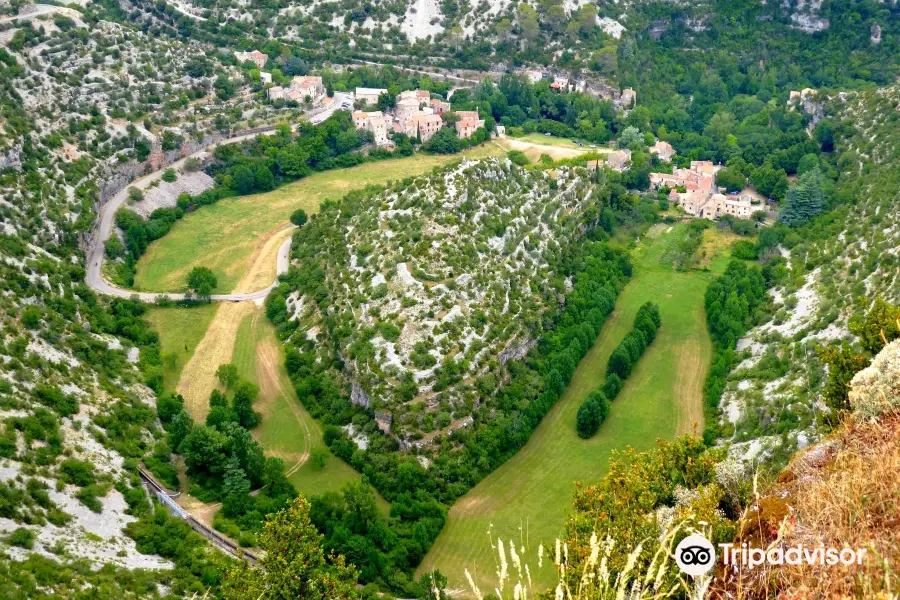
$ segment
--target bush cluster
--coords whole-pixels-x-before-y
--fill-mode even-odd
[[[612,353],[608,361],[606,372],[608,376],[614,374],[623,382],[629,377],[634,367],[645,350],[654,341],[658,328],[662,325],[658,306],[650,301],[640,307],[635,318],[633,328]]]
[[[642,354],[653,341],[661,322],[658,306],[648,301],[638,309],[632,331],[628,333],[611,355],[607,365],[607,378],[601,388],[591,393],[578,409],[576,427],[579,437],[587,439],[593,436],[608,415],[610,402],[615,399]]]

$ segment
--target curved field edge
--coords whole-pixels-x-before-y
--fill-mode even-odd
[[[306,410],[299,401],[284,366],[282,347],[276,336],[274,327],[266,318],[264,308],[244,317],[239,328],[232,359],[241,377],[253,382],[261,389],[254,407],[263,417],[253,434],[269,455],[284,459],[287,476],[299,491],[309,496],[340,490],[345,484],[359,480],[360,475],[347,464],[329,452],[324,467],[318,467],[308,458],[312,449],[318,447],[325,448],[321,426]],[[378,495],[379,505],[387,512],[388,504]]]
[[[489,534],[536,551],[538,543],[550,544],[561,535],[576,482],[594,483],[605,474],[611,454],[628,446],[638,449],[650,448],[658,438],[671,439],[688,430],[702,431],[702,386],[713,351],[706,327],[703,297],[712,274],[707,272],[678,273],[660,266],[659,258],[665,247],[681,233],[681,224],[637,246],[633,254],[636,268],[632,279],[619,296],[616,307],[588,354],[582,359],[564,395],[544,419],[524,448],[457,502],[449,511],[448,522],[418,570],[420,574],[436,568],[448,577],[451,587],[465,597],[469,592],[463,570],[468,569],[482,589],[492,589],[496,585],[495,562]],[[658,335],[636,367],[597,434],[589,440],[580,440],[575,431],[576,412],[584,399],[604,381],[607,358],[629,330],[639,306],[648,300],[659,303],[663,323]],[[542,570],[531,564],[534,582],[549,585],[555,581],[555,572],[547,560]]]
[[[410,157],[367,163],[351,168],[317,173],[267,193],[227,198],[186,215],[175,224],[167,235],[151,244],[136,266],[135,290],[161,293],[185,289],[187,273],[196,265],[211,268],[218,280],[217,292],[231,292],[250,268],[254,257],[276,231],[287,223],[292,212],[301,208],[309,214],[317,213],[322,202],[339,200],[349,192],[373,184],[382,184],[421,174],[433,168],[464,158],[476,159],[502,154],[501,148],[493,144],[486,144],[469,151],[453,155],[415,155]]]

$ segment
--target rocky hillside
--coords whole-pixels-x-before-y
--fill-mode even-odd
[[[554,289],[554,267],[565,245],[579,236],[583,213],[591,200],[591,184],[571,170],[552,172],[526,171],[503,159],[464,163],[449,170],[396,184],[383,192],[327,209],[297,236],[294,254],[301,262],[321,265],[287,301],[291,321],[299,323],[296,335],[317,341],[323,358],[336,351],[344,363],[344,373],[353,388],[352,402],[370,407],[395,434],[407,441],[464,425],[484,396],[497,388],[508,360],[524,357],[542,330],[542,314],[560,302],[562,290]]]
[[[135,471],[139,460],[154,468],[171,469],[167,456],[153,458],[153,451],[163,434],[156,419],[155,400],[161,384],[161,365],[156,335],[142,318],[147,308],[139,303],[101,298],[86,287],[84,243],[90,234],[107,177],[121,167],[125,182],[145,168],[153,139],[165,129],[154,112],[140,128],[119,119],[169,105],[173,118],[203,79],[184,75],[190,54],[180,42],[163,39],[71,9],[44,8],[48,13],[13,21],[3,18],[0,54],[0,126],[0,386],[0,554],[3,560],[2,597],[72,597],[90,589],[103,589],[93,597],[148,597],[169,590],[180,596],[198,581],[189,570],[174,575],[178,557],[192,555],[202,570],[220,558],[198,546],[176,525],[169,538],[182,540],[165,548],[155,545],[152,533],[169,525],[164,513],[154,523],[152,509]]]
[[[737,346],[745,355],[732,373],[722,401],[723,417],[734,425],[734,440],[745,459],[757,459],[774,452],[785,455],[795,448],[803,448],[816,438],[830,411],[822,397],[828,382],[828,368],[822,357],[823,349],[842,343],[858,349],[861,341],[854,331],[852,316],[872,310],[878,298],[896,305],[900,299],[898,252],[900,245],[900,183],[896,166],[900,157],[900,131],[896,118],[900,103],[900,88],[895,86],[857,94],[835,93],[827,105],[828,117],[835,130],[837,166],[841,171],[834,198],[843,203],[827,218],[785,242],[780,251],[787,260],[788,276],[785,283],[771,290],[776,309],[772,319],[756,327]]]

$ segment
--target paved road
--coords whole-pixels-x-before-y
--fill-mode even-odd
[[[73,16],[80,17],[81,13],[72,9],[51,5],[35,4],[33,10],[27,13],[4,17],[0,18],[0,23],[31,19],[40,16],[59,12],[67,16]]]
[[[128,198],[128,187],[145,189],[153,182],[159,179],[167,168],[180,168],[188,158],[197,157],[206,153],[204,149],[132,182],[101,207],[99,222],[94,234],[88,253],[88,264],[86,282],[89,287],[101,294],[125,298],[137,298],[146,302],[155,302],[159,297],[177,301],[193,297],[184,293],[153,293],[139,292],[115,286],[103,278],[102,266],[105,255],[104,244],[114,230],[115,213]],[[214,301],[231,301],[260,300],[266,297],[277,285],[277,277],[288,270],[291,238],[287,238],[279,249],[277,256],[276,271],[276,279],[267,287],[259,291],[244,293],[216,294],[209,298]],[[315,124],[321,123],[337,110],[352,107],[352,95],[338,92],[334,96],[334,100],[326,108],[311,111],[306,115],[309,121]],[[213,146],[235,143],[272,132],[265,131],[237,136],[223,140]]]

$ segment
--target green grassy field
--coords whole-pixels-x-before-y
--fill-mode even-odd
[[[263,414],[263,420],[253,433],[269,454],[283,457],[290,480],[301,493],[311,495],[340,490],[346,483],[359,480],[360,474],[330,452],[323,468],[316,468],[310,459],[297,469],[297,465],[313,447],[324,447],[321,426],[309,414],[297,399],[283,364],[281,346],[276,337],[274,328],[265,316],[264,311],[260,310],[244,318],[240,326],[232,360],[242,378],[252,381],[260,387],[260,395],[255,408]],[[379,505],[386,514],[390,506],[378,495]]]
[[[145,317],[160,336],[161,354],[164,372],[164,392],[175,392],[182,370],[203,337],[219,306],[218,304],[202,304],[186,308],[171,307],[167,308],[151,308]]]
[[[458,501],[451,509],[447,524],[419,570],[423,572],[436,568],[449,577],[451,588],[468,591],[463,572],[467,567],[483,590],[496,586],[495,563],[487,533],[526,546],[534,580],[548,586],[555,581],[555,573],[546,560],[543,569],[537,569],[536,554],[538,543],[550,544],[564,533],[564,524],[576,482],[594,483],[604,475],[612,452],[630,446],[640,450],[651,447],[657,438],[672,439],[696,425],[702,431],[702,385],[711,357],[711,344],[706,330],[702,296],[713,274],[706,272],[677,273],[660,261],[670,241],[679,237],[683,224],[669,228],[657,226],[656,237],[645,237],[634,250],[635,275],[620,295],[615,309],[592,348],[579,365],[569,387],[521,451]],[[591,440],[580,440],[575,431],[576,412],[583,399],[603,382],[606,362],[612,351],[630,329],[638,307],[649,299],[659,304],[663,323],[657,338],[639,362],[597,434]]]
[[[166,236],[152,243],[138,263],[134,289],[142,291],[173,291],[185,289],[187,273],[195,266],[210,267],[218,278],[217,292],[230,292],[248,269],[254,252],[274,230],[287,223],[291,213],[300,207],[310,214],[317,212],[322,201],[339,199],[351,191],[372,184],[382,184],[421,174],[433,168],[464,157],[477,158],[501,154],[501,149],[493,144],[487,144],[460,155],[438,156],[419,154],[407,158],[368,163],[356,167],[318,173],[267,193],[226,199],[202,208],[178,221]]]
[[[574,149],[581,149],[581,147],[577,146],[572,140],[554,136],[550,136],[545,134],[534,132],[525,135],[521,137],[513,138],[515,139],[531,143],[552,146],[556,146]]]

